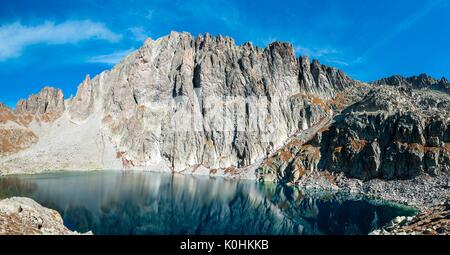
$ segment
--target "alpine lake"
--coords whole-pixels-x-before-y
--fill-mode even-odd
[[[205,176],[199,176],[133,171],[112,171],[68,172],[56,172],[28,175],[15,175],[0,177],[0,199],[15,196],[29,197],[46,207],[56,210],[60,213],[66,226],[71,230],[81,232],[91,231],[96,235],[108,234],[131,235],[198,235],[243,234],[262,235],[269,234],[278,235],[367,234],[389,222],[397,216],[410,216],[416,213],[415,209],[402,205],[343,193],[303,190],[296,187],[269,183],[259,183],[249,180],[235,180]]]

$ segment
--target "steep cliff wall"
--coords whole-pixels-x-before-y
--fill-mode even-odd
[[[390,179],[409,178],[425,173],[435,175],[449,171],[450,164],[449,97],[449,82],[444,78],[438,80],[424,74],[407,78],[397,75],[366,84],[353,80],[340,70],[322,65],[305,57],[296,58],[292,47],[289,43],[275,42],[264,48],[258,48],[249,43],[237,46],[231,38],[206,34],[195,38],[190,33],[174,33],[156,40],[148,39],[142,47],[125,58],[112,69],[92,78],[88,76],[79,86],[75,97],[65,100],[61,90],[48,87],[24,100],[19,101],[14,111],[4,106],[0,106],[0,164],[2,173],[33,172],[45,170],[140,169],[211,174],[223,173],[254,178],[254,169],[259,179],[274,179],[284,182],[296,182],[309,172],[326,170],[365,180],[376,178]]]
[[[231,38],[206,34],[195,38],[189,33],[174,33],[156,40],[148,39],[141,48],[124,59],[110,71],[106,71],[93,78],[88,77],[80,84],[76,96],[64,102],[61,90],[46,88],[39,93],[19,102],[16,108],[16,114],[30,114],[35,117],[29,126],[41,141],[23,152],[0,159],[4,173],[17,168],[36,171],[40,168],[50,169],[103,168],[146,169],[169,171],[177,171],[203,169],[229,169],[245,167],[257,162],[283,145],[287,138],[316,124],[325,117],[331,116],[333,109],[327,106],[324,102],[335,98],[338,93],[349,87],[361,85],[339,70],[321,65],[316,61],[311,62],[307,57],[296,58],[292,46],[287,43],[276,42],[263,49],[247,43],[238,47]],[[101,157],[96,164],[95,157]]]
[[[121,155],[127,167],[140,167],[163,163],[173,170],[178,171],[200,164],[210,168],[241,167],[251,164],[283,143],[289,136],[302,129],[308,128],[329,112],[305,93],[324,98],[330,97],[340,89],[357,83],[335,69],[320,66],[316,61],[312,63],[309,69],[301,69],[301,61],[305,66],[305,60],[296,59],[291,45],[284,43],[273,43],[263,50],[248,43],[237,47],[231,38],[222,37],[200,36],[194,39],[191,35],[184,33],[173,33],[167,37],[154,41],[148,40],[142,48],[124,60],[110,72],[93,79],[91,85],[95,100],[102,100],[104,126],[108,127],[109,134]]]

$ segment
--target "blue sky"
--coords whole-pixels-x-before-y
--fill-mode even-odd
[[[121,57],[139,47],[147,37],[157,38],[173,31],[186,31],[195,35],[208,32],[214,35],[220,34],[233,37],[239,45],[249,40],[262,47],[275,40],[288,41],[294,45],[297,55],[308,55],[326,64],[340,68],[356,79],[367,81],[394,74],[411,75],[425,72],[437,78],[450,77],[450,0],[380,0],[376,1],[348,0],[246,1],[239,0],[211,1],[112,0],[105,1],[97,0],[60,1],[40,0],[2,0],[0,11],[0,101],[12,106],[20,99],[37,92],[44,86],[55,86],[63,89],[66,97],[76,93],[76,88],[88,73],[93,76],[104,70],[111,68]]]

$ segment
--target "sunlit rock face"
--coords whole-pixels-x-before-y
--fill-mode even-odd
[[[73,235],[78,233],[72,232],[63,225],[63,221],[60,215],[56,211],[43,207],[31,199],[23,197],[13,197],[6,199],[0,200],[0,235],[43,235],[41,234],[50,235]]]
[[[76,96],[70,100],[69,107],[68,111],[71,117],[71,120],[80,121],[84,120],[89,117],[90,114],[92,114],[94,105],[94,100],[92,91],[92,87],[90,83],[90,76],[88,75],[83,82],[79,85]]]
[[[76,96],[65,101],[60,90],[46,88],[39,93],[19,102],[16,108],[18,114],[31,114],[36,117],[30,125],[39,138],[46,136],[42,143],[19,155],[4,159],[5,171],[14,171],[21,168],[14,161],[38,171],[38,167],[48,169],[83,169],[89,167],[99,169],[111,167],[130,169],[150,169],[166,171],[194,170],[200,167],[212,170],[243,167],[253,164],[283,144],[286,139],[297,132],[309,128],[333,112],[323,100],[331,100],[342,90],[359,84],[337,69],[324,66],[306,57],[296,58],[292,47],[289,43],[274,42],[266,48],[258,48],[248,42],[238,47],[231,38],[206,34],[195,38],[187,33],[173,33],[157,40],[148,39],[142,47],[125,58],[110,71],[106,71],[92,78],[88,76],[79,86]],[[45,151],[46,155],[68,158],[64,163],[46,162],[41,156],[40,162],[31,161]],[[83,155],[100,151],[102,160],[96,164]],[[78,148],[69,153],[56,151],[57,147]],[[80,139],[94,141],[97,145],[88,144]],[[68,134],[79,139],[64,139]]]
[[[186,33],[173,33],[157,40],[147,40],[142,48],[129,56],[113,69],[83,83],[72,102],[87,102],[76,109],[85,111],[70,114],[73,119],[85,118],[92,112],[91,103],[100,108],[103,126],[119,152],[125,167],[136,168],[161,164],[176,172],[199,164],[210,168],[243,167],[251,164],[278,146],[288,137],[298,131],[309,127],[329,113],[322,105],[305,94],[310,94],[322,98],[330,98],[339,90],[357,83],[335,69],[322,66],[315,61],[311,64],[308,59],[296,59],[291,44],[275,42],[263,50],[247,43],[239,47],[228,37],[206,35],[195,38]]]
[[[34,94],[30,96],[27,100],[22,99],[17,103],[15,111],[16,114],[26,114],[28,113],[34,115],[35,118],[40,121],[49,122],[53,121],[61,116],[65,110],[65,106],[64,97],[62,90],[49,87],[44,87],[38,94]]]
[[[28,124],[31,120],[32,116],[30,115],[21,115],[15,114],[13,110],[4,105],[5,104],[0,103],[0,156],[4,156],[16,153],[21,150],[28,148],[33,144],[37,142],[38,138],[34,132],[28,128]]]
[[[274,43],[264,50],[250,45],[236,46],[231,38],[206,36],[194,38],[188,34],[173,33],[169,36],[155,41],[148,40],[140,50],[127,58],[109,73],[97,80],[93,79],[94,91],[102,87],[102,99],[108,129],[129,167],[162,162],[177,172],[198,163],[210,168],[243,167],[253,163],[294,133],[313,124],[328,113],[308,98],[297,96],[307,91],[301,89],[299,82],[300,69],[292,48],[289,44]],[[334,93],[334,88],[324,85],[323,94]]]
[[[30,147],[38,142],[39,138],[35,130],[30,125],[32,122],[37,123],[50,123],[61,117],[65,110],[64,96],[61,90],[49,87],[45,87],[37,94],[32,95],[26,100],[20,100],[17,104],[15,110],[11,109],[3,104],[0,104],[0,156],[6,156],[17,153]]]

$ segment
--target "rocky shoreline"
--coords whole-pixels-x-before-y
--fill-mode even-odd
[[[397,217],[391,222],[384,227],[380,229],[374,231],[369,234],[372,235],[440,235],[450,235],[450,200],[445,201],[424,211],[413,217],[403,217],[401,216]]]
[[[300,183],[296,184],[300,187],[308,189],[321,189],[338,191],[364,195],[370,197],[403,204],[416,208],[423,211],[440,204],[445,201],[450,199],[450,195],[448,191],[448,185],[450,178],[448,175],[442,175],[431,178],[426,175],[422,175],[410,180],[384,180],[376,179],[369,181],[363,181],[356,179],[348,178],[341,174],[335,174],[327,172],[317,172],[311,174]]]
[[[370,198],[393,202],[416,208],[420,212],[415,216],[407,217],[401,216],[397,217],[381,229],[373,231],[371,235],[404,234],[442,234],[446,235],[450,234],[450,220],[449,216],[450,194],[448,190],[450,182],[450,177],[444,174],[437,176],[431,177],[425,174],[409,180],[389,180],[391,181],[377,179],[366,181],[345,177],[342,173],[314,172],[303,178],[297,185],[302,188],[308,189],[329,190],[338,192],[346,192],[357,195],[363,195]]]

